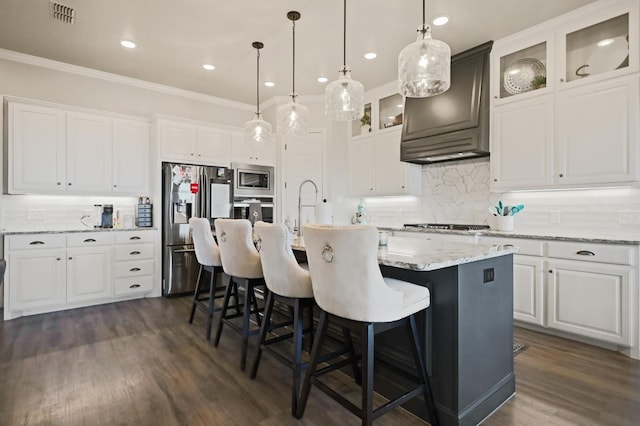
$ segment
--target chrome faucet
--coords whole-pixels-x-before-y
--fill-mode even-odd
[[[298,237],[302,236],[302,232],[301,215],[302,207],[315,207],[316,202],[317,204],[318,188],[317,186],[312,180],[308,179],[302,182],[299,187],[298,208],[298,228],[297,233]],[[310,205],[311,204],[303,205],[302,203],[301,196],[302,188],[306,183],[310,183],[314,186],[315,190],[315,200],[314,204]]]

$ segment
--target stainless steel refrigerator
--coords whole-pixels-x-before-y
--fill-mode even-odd
[[[233,170],[224,167],[169,163],[162,163],[162,181],[163,271],[163,296],[170,296],[189,293],[193,293],[199,269],[190,232],[188,219],[195,216],[209,219],[213,228],[213,221],[217,218],[233,218]]]

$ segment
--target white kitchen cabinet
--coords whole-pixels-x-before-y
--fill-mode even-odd
[[[631,328],[633,303],[631,296],[636,293],[630,291],[632,271],[630,267],[592,262],[584,262],[556,259],[549,259],[548,264],[548,274],[547,327],[625,346],[631,346],[632,341]]]
[[[193,122],[174,121],[161,118],[158,122],[158,135],[160,142],[162,160],[184,162],[190,164],[229,166],[231,157],[231,131],[226,128],[200,125]]]
[[[396,128],[385,132],[352,139],[349,142],[349,168],[351,195],[358,196],[421,195],[421,165],[400,162],[400,148],[401,130]]]
[[[113,136],[112,155],[113,159],[112,176],[112,192],[120,194],[131,194],[140,195],[149,194],[150,157],[149,150],[149,123],[142,121],[119,119],[113,119]]]
[[[96,246],[94,247],[76,247],[67,249],[67,278],[66,282],[67,298],[67,303],[73,303],[113,297],[112,260],[112,246]]]
[[[8,136],[9,142],[8,146],[9,162],[8,185],[9,193],[63,193],[66,189],[66,160],[65,156],[66,138],[66,117],[65,112],[58,109],[43,106],[10,102],[8,108]]]
[[[640,137],[638,130],[638,68],[639,7],[636,1],[621,0],[608,2],[599,2],[495,42],[491,56],[491,145],[492,190],[518,190],[568,188],[634,184],[640,181],[639,165]]]
[[[540,258],[531,256],[519,255],[514,255],[514,276],[513,280],[514,302],[514,319],[525,322],[545,326],[544,305],[544,261]]]
[[[112,162],[111,149],[111,119],[104,116],[75,112],[67,112],[67,133],[66,154],[67,176],[66,183],[68,187],[67,192],[93,192],[104,193],[111,191],[111,166]]]
[[[593,184],[630,183],[638,181],[639,144],[638,129],[640,112],[639,103],[640,94],[637,74],[608,80],[558,93],[556,100],[557,111],[556,140],[556,173],[558,186],[575,186],[585,184]]]
[[[275,135],[270,142],[257,142],[245,140],[244,132],[232,132],[231,139],[231,161],[235,163],[240,163],[262,165],[275,166],[276,160],[276,148]]]
[[[535,188],[552,186],[554,181],[553,144],[554,100],[552,96],[548,95],[502,105],[495,107],[492,115],[491,135],[492,133],[490,164],[492,179],[493,190],[507,190],[513,188]]]
[[[133,120],[115,118],[108,114],[41,104],[35,101],[9,99],[9,154],[8,173],[9,177],[8,192],[12,194],[84,194],[89,195],[121,193],[136,195],[148,193],[149,155],[148,125],[145,119]]]
[[[125,296],[146,293],[153,290],[154,282],[154,247],[155,235],[153,231],[127,231],[116,234],[115,258],[114,268],[115,280],[115,286],[114,290],[116,296]]]
[[[62,306],[66,303],[66,265],[64,248],[56,249],[34,249],[11,253],[9,259],[9,292],[10,308],[16,310],[35,309]]]

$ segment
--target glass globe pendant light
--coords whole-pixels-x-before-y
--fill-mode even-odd
[[[256,49],[257,53],[257,78],[256,83],[257,91],[256,112],[253,120],[246,122],[244,126],[245,132],[245,140],[249,142],[256,142],[260,143],[269,142],[272,136],[272,127],[270,123],[262,119],[259,107],[259,69],[260,51],[264,46],[262,42],[256,42],[258,41],[252,43],[252,47]]]
[[[325,99],[326,113],[330,119],[337,121],[350,121],[360,119],[364,114],[364,86],[359,82],[351,78],[351,70],[346,64],[346,0],[344,0],[343,46],[343,67],[339,70],[340,75],[338,80],[334,81],[328,85],[325,90]]]
[[[450,83],[451,52],[449,46],[444,42],[432,39],[430,28],[426,26],[425,15],[425,0],[422,1],[423,8],[422,15],[423,21],[422,25],[418,30],[418,36],[417,41],[405,47],[400,53],[398,59],[398,87],[399,93],[405,96],[418,98],[434,96],[442,93],[449,89]]]
[[[294,11],[287,12],[287,18],[292,21],[293,31],[293,75],[292,79],[293,83],[292,92],[290,95],[291,101],[286,104],[279,107],[277,111],[277,124],[279,133],[293,135],[306,133],[308,128],[308,119],[309,113],[308,108],[296,102],[297,95],[295,91],[295,22],[301,18],[300,12]]]

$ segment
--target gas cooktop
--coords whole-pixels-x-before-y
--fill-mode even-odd
[[[417,223],[415,224],[404,224],[405,228],[433,229],[444,230],[461,230],[465,231],[484,230],[489,229],[488,225],[459,224],[446,224],[424,223]]]

